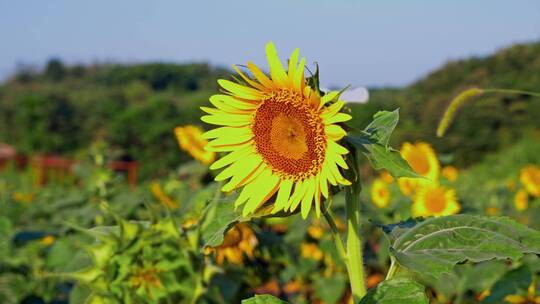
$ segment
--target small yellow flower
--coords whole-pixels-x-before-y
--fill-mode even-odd
[[[312,259],[317,261],[321,261],[323,259],[324,255],[324,254],[320,249],[317,244],[313,243],[304,243],[302,244],[301,245],[301,256],[308,259]]]
[[[516,193],[514,199],[514,203],[516,210],[521,211],[527,210],[529,202],[529,197],[527,191],[521,189],[517,192]]]
[[[371,195],[372,201],[377,207],[381,208],[385,208],[388,206],[390,199],[390,193],[386,183],[382,180],[382,179],[378,178],[373,181],[371,188]]]
[[[506,182],[506,187],[508,191],[514,192],[516,189],[516,182],[512,179],[508,179]]]
[[[399,188],[403,195],[407,196],[407,197],[412,195],[415,189],[416,185],[414,179],[410,178],[399,178],[398,181]]]
[[[491,206],[491,207],[486,208],[486,214],[493,216],[498,214],[499,212],[498,208],[496,207]]]
[[[521,169],[520,176],[520,180],[522,184],[525,188],[532,196],[536,197],[540,197],[540,168],[534,165],[529,165]]]
[[[309,226],[307,230],[308,234],[314,239],[315,239],[319,240],[323,235],[324,234],[324,230],[322,226],[319,222],[314,223],[314,224]]]
[[[374,273],[370,275],[369,275],[367,279],[367,287],[370,288],[374,287],[384,280],[384,276],[380,273]]]
[[[427,179],[411,178],[400,178],[398,181],[400,189],[405,196],[412,195],[418,186],[433,183],[438,183],[440,171],[440,165],[436,154],[432,147],[428,143],[422,142],[418,142],[414,144],[405,141],[402,146],[400,152],[402,156],[416,173],[426,178]]]
[[[26,193],[18,192],[14,192],[12,195],[12,197],[15,202],[22,203],[30,203],[32,202],[34,198],[34,194],[32,193]]]
[[[50,246],[55,243],[56,238],[52,235],[48,235],[44,237],[40,240],[40,243],[45,246]]]
[[[441,172],[444,177],[445,178],[449,181],[451,182],[455,182],[457,180],[459,173],[457,168],[453,166],[445,166],[444,168],[443,166],[442,172]]]
[[[385,170],[386,171],[382,171],[381,175],[380,173],[380,177],[385,183],[389,184],[393,182],[394,180],[393,176],[387,171]]]
[[[189,125],[186,126],[180,126],[175,128],[174,132],[180,148],[189,153],[197,160],[204,164],[209,165],[213,163],[216,157],[215,152],[211,151],[206,151],[205,147],[209,142],[203,138],[203,130],[197,126]]]
[[[160,184],[159,183],[154,181],[150,185],[150,189],[155,198],[161,203],[167,207],[173,209],[175,209],[179,207],[178,203],[177,203],[164,192]]]
[[[243,264],[244,259],[244,255],[251,259],[253,258],[254,250],[258,243],[258,241],[252,229],[247,224],[241,223],[235,226],[226,233],[223,243],[214,249],[216,253],[216,260],[218,264],[223,264],[226,260],[230,263],[239,265]]]
[[[457,200],[455,190],[447,187],[436,185],[426,185],[419,188],[415,196],[412,208],[412,213],[414,217],[441,216],[456,214],[460,211],[461,207]]]

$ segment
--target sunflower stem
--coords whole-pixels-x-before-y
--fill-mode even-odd
[[[335,244],[338,253],[345,263],[347,266],[348,264],[348,260],[346,251],[335,222],[334,217],[330,210],[324,208],[322,212],[325,218],[331,229],[331,231]],[[329,200],[331,199],[330,197]]]
[[[366,294],[366,289],[363,262],[362,243],[360,227],[360,188],[361,188],[359,179],[357,178],[350,187],[346,189],[347,223],[348,234],[347,237],[347,265],[353,297],[355,303],[359,302]]]

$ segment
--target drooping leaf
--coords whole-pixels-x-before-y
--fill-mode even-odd
[[[364,298],[358,303],[363,304],[428,304],[428,299],[425,293],[425,287],[412,279],[404,277],[397,277],[393,279],[384,281],[374,288],[370,289]]]
[[[220,245],[223,241],[225,233],[237,223],[249,221],[256,218],[271,216],[281,216],[281,214],[271,214],[271,207],[263,207],[255,213],[247,216],[246,217],[242,216],[242,207],[235,208],[234,205],[235,196],[227,198],[214,201],[209,204],[207,208],[206,217],[202,229],[202,239],[206,247],[207,246],[214,247]]]
[[[393,177],[420,177],[402,157],[398,151],[388,146],[389,139],[399,120],[399,110],[392,111],[394,112],[380,111],[374,115],[374,120],[362,131],[352,131],[347,134],[346,139],[350,144],[363,153],[368,158],[374,169],[379,170],[386,169]]]
[[[391,112],[387,111],[380,111],[375,114],[371,123],[366,127],[364,131],[369,134],[371,139],[387,148],[390,137],[394,130],[399,120],[399,108]]]
[[[255,295],[254,297],[247,299],[242,300],[241,304],[286,304],[288,303],[284,301],[271,295],[266,294],[264,295]]]
[[[382,146],[382,145],[377,143],[377,144],[368,145],[367,148],[369,152],[365,153],[367,157],[370,161],[374,169],[379,170],[386,169],[392,176],[396,178],[403,177],[409,177],[416,178],[420,177],[410,166],[406,160],[401,156],[400,152],[392,148]]]
[[[442,273],[447,273],[458,263],[466,261],[477,262],[495,259],[518,259],[526,253],[533,253],[540,254],[540,232],[529,228],[505,217],[489,217],[474,215],[455,215],[443,217],[430,218],[401,233],[395,240],[390,250],[400,265],[424,277],[431,278],[438,278]]]

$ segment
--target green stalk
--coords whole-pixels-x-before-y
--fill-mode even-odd
[[[340,236],[339,232],[335,223],[334,218],[330,210],[328,209],[323,209],[322,213],[330,227],[334,242],[337,249],[338,253],[345,263],[348,266],[348,262],[347,253],[344,246],[343,242]],[[329,201],[331,198],[330,196]]]
[[[347,264],[353,297],[356,304],[358,302],[364,297],[366,293],[365,279],[363,262],[362,241],[360,227],[360,182],[358,178],[346,190],[347,222],[348,231],[347,240],[347,252],[348,262]]]

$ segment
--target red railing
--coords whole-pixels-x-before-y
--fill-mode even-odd
[[[4,144],[0,148],[0,169],[2,169],[6,166],[8,162],[13,161],[18,170],[23,170],[29,165],[36,170],[37,179],[36,181],[38,185],[47,185],[49,178],[53,178],[59,181],[63,181],[65,177],[73,174],[73,168],[76,163],[76,161],[56,155],[41,155],[29,157],[23,155],[17,154],[15,150]],[[137,171],[138,165],[136,161],[111,161],[108,165],[109,168],[116,172],[126,172],[128,183],[132,188],[136,186],[137,180]]]

